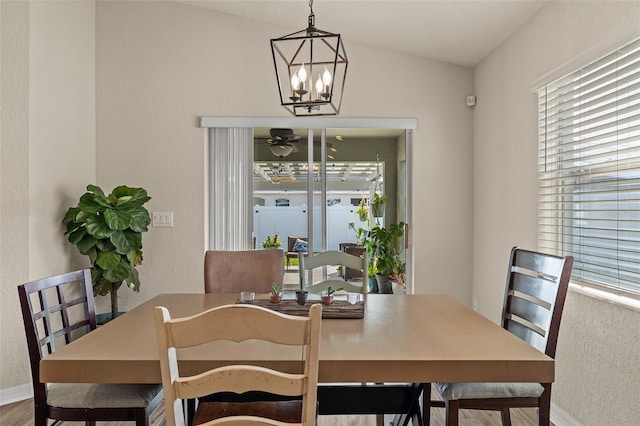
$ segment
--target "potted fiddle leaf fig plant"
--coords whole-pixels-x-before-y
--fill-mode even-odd
[[[90,261],[94,295],[102,295],[111,294],[111,318],[115,318],[118,314],[117,292],[123,282],[134,291],[138,293],[140,284],[136,267],[142,263],[142,234],[147,231],[151,221],[149,213],[144,204],[151,199],[143,188],[133,188],[125,186],[118,186],[107,196],[100,187],[88,184],[86,193],[81,196],[77,206],[68,209],[62,221],[66,228],[65,235],[81,254],[88,256]]]
[[[376,272],[376,277],[380,293],[392,293],[392,280],[405,272],[405,264],[400,257],[401,251],[398,240],[404,236],[404,221],[396,224],[391,224],[387,227],[382,227],[378,225],[374,226],[369,233],[368,248],[373,260]]]

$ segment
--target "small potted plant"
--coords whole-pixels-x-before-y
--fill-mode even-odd
[[[384,217],[384,212],[387,195],[385,194],[380,195],[379,193],[374,193],[373,199],[371,208],[372,214],[375,218]]]
[[[268,234],[267,239],[262,242],[262,247],[265,249],[277,249],[281,248],[281,242],[280,238],[278,234],[273,235],[273,236],[269,235]]]
[[[358,210],[357,208],[356,213],[358,216],[360,221],[363,222],[367,222],[369,217],[368,212],[369,214],[369,209],[367,205],[367,201],[365,196],[363,193],[361,200],[360,199]]]
[[[274,282],[271,287],[270,292],[270,300],[272,303],[277,304],[281,302],[282,294],[280,286],[278,283]]]
[[[321,295],[322,303],[327,306],[332,304],[334,299],[334,293],[337,291],[342,290],[342,288],[335,289],[335,290],[330,287],[328,287],[326,291],[324,291]]]

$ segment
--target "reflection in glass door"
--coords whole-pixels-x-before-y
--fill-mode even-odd
[[[310,242],[312,251],[341,250],[357,253],[371,227],[404,220],[406,194],[404,182],[399,176],[405,161],[405,130],[329,129],[289,129],[255,128],[254,161],[253,232],[258,249],[267,238],[277,233],[286,252],[297,239],[304,239]],[[286,271],[293,286],[297,283],[297,262],[290,258]],[[374,206],[372,201],[380,199],[385,203]],[[339,271],[351,278],[349,271]]]

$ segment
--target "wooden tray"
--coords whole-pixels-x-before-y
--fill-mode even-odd
[[[359,319],[364,317],[364,302],[362,301],[352,304],[347,301],[341,300],[334,300],[332,305],[322,305],[322,317],[328,319],[334,319],[338,318],[347,319]],[[300,305],[294,300],[282,300],[279,304],[273,303],[267,299],[256,299],[247,303],[274,310],[275,311],[291,315],[308,316],[309,309],[312,304],[321,303],[319,300],[308,300],[305,305]]]

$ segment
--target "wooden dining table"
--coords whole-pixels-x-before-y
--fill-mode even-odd
[[[554,381],[554,360],[530,346],[494,323],[446,295],[392,295],[370,294],[365,296],[364,317],[360,319],[323,319],[319,355],[319,383],[405,382],[414,383],[449,382],[529,382],[550,383]],[[134,309],[44,358],[41,362],[40,378],[42,382],[137,383],[162,383],[153,315],[154,306],[166,306],[174,318],[192,315],[213,307],[237,302],[239,294],[160,294]],[[179,355],[181,374],[191,374],[222,365],[248,363],[294,372],[301,370],[300,349],[252,341],[240,343],[219,342],[182,350]]]

